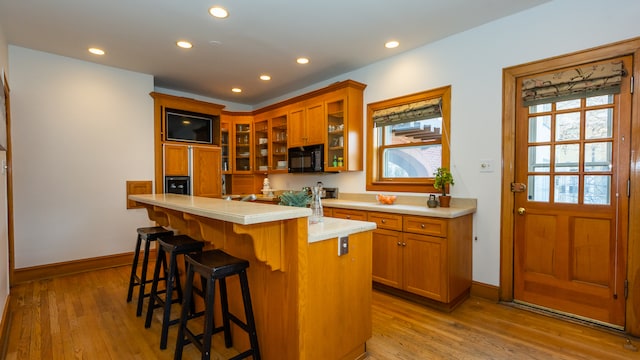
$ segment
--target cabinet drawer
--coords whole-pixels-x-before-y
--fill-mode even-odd
[[[357,220],[366,221],[367,219],[367,213],[364,211],[354,210],[342,209],[334,208],[332,211],[332,217],[353,220]]]
[[[447,231],[447,220],[426,217],[414,216],[404,216],[404,232],[408,232],[412,233],[429,235],[442,237],[446,237]]]
[[[393,230],[402,231],[403,226],[403,222],[402,215],[399,215],[387,213],[369,212],[368,215],[368,221],[377,223],[377,228]]]

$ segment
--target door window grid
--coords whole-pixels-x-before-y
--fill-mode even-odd
[[[587,98],[529,106],[528,181],[528,201],[575,204],[611,205],[613,162],[613,116],[615,104],[613,94]]]

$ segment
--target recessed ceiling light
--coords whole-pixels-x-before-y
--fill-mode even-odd
[[[228,17],[228,12],[227,10],[223,8],[218,6],[214,6],[209,9],[209,13],[213,16],[217,18],[224,18]]]
[[[232,90],[231,91],[235,93],[241,93],[242,91],[242,89],[238,88],[232,88]]]
[[[307,58],[301,57],[296,60],[296,62],[299,64],[307,64],[311,61]]]
[[[97,48],[89,48],[88,51],[93,54],[96,55],[103,55],[105,54],[104,50]]]
[[[399,46],[399,42],[394,40],[395,41],[390,41],[386,43],[385,42],[385,47],[390,49],[395,48]]]
[[[193,47],[192,43],[191,43],[187,41],[181,40],[182,41],[177,41],[177,46],[178,46],[185,49],[189,49]]]
[[[270,76],[265,74],[266,75],[260,75],[260,77],[259,78],[264,81],[272,80],[271,79],[271,77]]]

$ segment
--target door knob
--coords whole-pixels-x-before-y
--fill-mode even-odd
[[[517,211],[519,215],[523,215],[526,211],[525,208],[521,207],[517,209]]]

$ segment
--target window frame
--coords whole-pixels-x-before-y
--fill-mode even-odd
[[[446,86],[421,92],[367,104],[367,166],[366,175],[367,179],[366,188],[367,191],[385,191],[402,192],[433,193],[442,192],[433,188],[434,177],[414,179],[416,180],[392,178],[384,178],[382,166],[382,152],[385,146],[374,147],[374,138],[377,133],[373,120],[373,113],[378,110],[435,98],[441,98],[442,104],[442,140],[441,138],[442,150],[441,167],[450,167],[450,109],[451,85]]]

